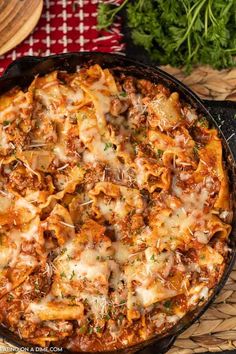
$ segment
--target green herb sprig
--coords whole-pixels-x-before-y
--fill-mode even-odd
[[[124,7],[126,7],[128,25],[131,31],[131,36],[134,44],[142,46],[149,54],[152,60],[164,65],[167,64],[178,67],[184,66],[188,72],[194,64],[208,64],[217,69],[236,66],[236,0],[184,0],[180,1],[164,0],[126,0],[119,6],[108,5],[104,2],[99,5],[98,18],[99,28],[109,28],[118,12]]]
[[[109,4],[104,3],[106,2],[102,2],[99,4],[98,19],[98,24],[97,28],[100,29],[106,29],[111,26],[113,22],[115,17],[122,9],[126,4],[128,1],[129,0],[124,0],[122,4],[120,6],[116,6]]]

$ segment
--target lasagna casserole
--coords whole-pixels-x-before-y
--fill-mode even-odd
[[[172,92],[161,84],[137,78],[94,65],[80,68],[76,73],[54,72],[42,77],[36,77],[27,89],[14,88],[0,97],[0,323],[28,342],[42,346],[61,346],[73,351],[102,351],[123,348],[168,331],[187,313],[206,302],[224,272],[228,250],[227,243],[232,215],[226,169],[222,160],[222,145],[216,129],[209,126],[207,120],[188,104],[181,101],[177,92]]]

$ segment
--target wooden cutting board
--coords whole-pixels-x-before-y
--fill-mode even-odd
[[[26,38],[35,27],[40,17],[42,11],[43,5],[43,0],[0,0],[0,56],[16,46]]]

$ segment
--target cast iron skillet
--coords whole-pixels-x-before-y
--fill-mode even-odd
[[[75,71],[78,66],[98,63],[104,68],[112,68],[117,72],[123,72],[141,78],[145,78],[155,82],[160,82],[174,91],[178,91],[181,97],[184,101],[189,103],[207,118],[211,125],[216,126],[223,141],[224,159],[226,162],[230,179],[230,189],[233,201],[236,201],[236,170],[235,166],[236,156],[236,138],[234,134],[236,131],[236,120],[229,117],[236,112],[236,106],[232,103],[228,103],[225,111],[220,102],[213,104],[210,102],[203,103],[190,89],[170,75],[155,67],[145,65],[120,55],[100,53],[86,53],[70,53],[62,54],[46,57],[24,57],[15,61],[8,67],[0,81],[0,94],[17,85],[23,88],[27,86],[33,79],[35,75],[43,75],[54,70],[65,70],[69,72]],[[161,335],[157,335],[151,339],[128,348],[104,353],[123,354],[133,353],[139,351],[143,353],[163,353],[167,351],[178,335],[188,327],[202,315],[210,305],[224,285],[233,267],[236,257],[236,207],[234,202],[233,206],[234,210],[233,227],[230,237],[230,247],[232,250],[229,255],[225,271],[222,278],[216,287],[211,297],[205,305],[189,313],[180,320],[168,333]],[[27,347],[31,352],[35,347],[25,342],[2,326],[0,326],[0,336],[9,342],[19,347]],[[212,117],[207,108],[210,104],[213,112],[217,113],[217,116]],[[69,352],[63,349],[64,354]]]

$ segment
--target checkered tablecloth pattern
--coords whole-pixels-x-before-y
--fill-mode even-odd
[[[122,51],[124,44],[122,43],[121,24],[118,20],[109,31],[98,31],[96,27],[97,23],[97,7],[100,0],[44,0],[44,5],[42,14],[38,24],[32,33],[24,41],[11,51],[0,57],[0,74],[2,74],[6,67],[14,60],[19,57],[27,55],[45,56],[62,52],[83,51],[91,51],[114,52]],[[121,0],[105,1],[118,4]]]

